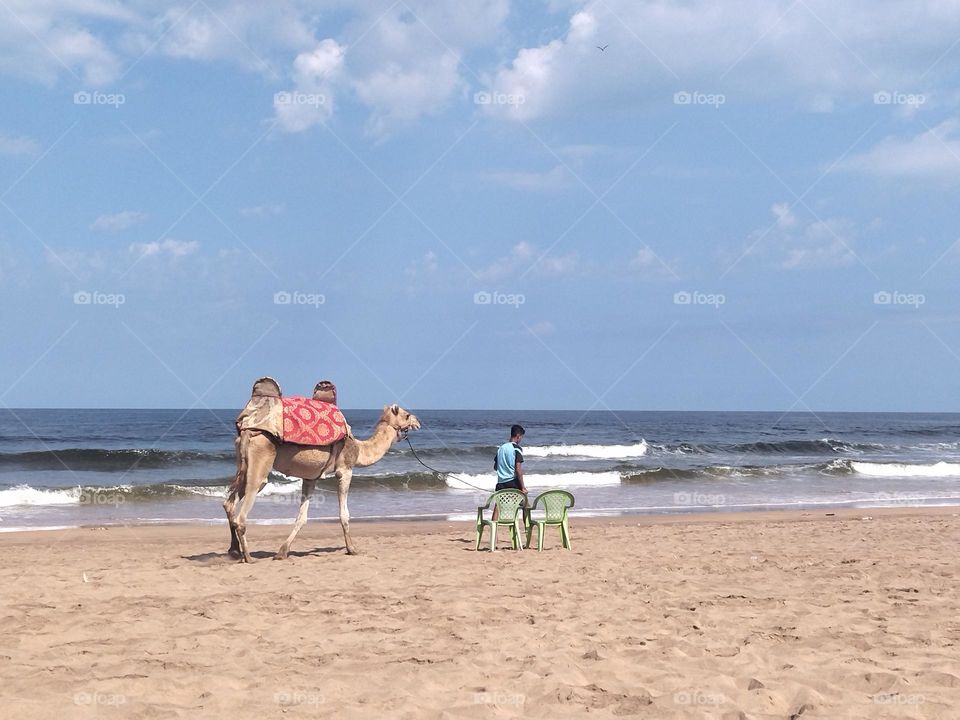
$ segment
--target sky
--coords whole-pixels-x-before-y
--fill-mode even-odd
[[[361,409],[397,402],[409,408],[683,410],[960,411],[960,229],[960,12],[940,0],[729,0],[615,0],[305,1],[1,0],[0,37],[0,407],[241,408],[256,377],[273,375],[287,394],[308,394],[323,377],[336,381],[342,406]]]

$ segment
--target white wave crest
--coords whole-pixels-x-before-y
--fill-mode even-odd
[[[195,486],[188,486],[174,485],[173,487],[179,490],[204,497],[212,497],[225,498],[227,495],[227,487]]]
[[[619,485],[621,481],[620,473],[615,471],[609,472],[581,472],[546,474],[532,474],[524,476],[524,484],[530,488],[563,488],[573,486],[590,486]],[[457,478],[446,476],[446,483],[451,489],[472,490],[481,489],[485,491],[493,492],[496,484],[496,474],[458,474]]]
[[[943,461],[933,464],[913,464],[856,462],[850,463],[854,471],[861,474],[880,477],[945,477],[960,476],[960,463],[948,463]]]
[[[633,445],[595,445],[579,444],[575,445],[535,446],[523,448],[524,456],[535,457],[562,456],[613,459],[636,457],[646,455],[648,448],[646,441],[642,441]]]
[[[56,490],[41,490],[25,485],[21,485],[12,488],[0,491],[0,507],[7,507],[31,505],[58,505],[79,504],[81,497],[81,491],[79,487]]]
[[[268,482],[259,494],[262,496],[299,494],[301,490],[301,482],[296,482],[282,483]]]

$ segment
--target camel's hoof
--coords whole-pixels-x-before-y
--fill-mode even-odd
[[[240,550],[235,548],[229,548],[228,553],[229,557],[239,560],[243,558],[243,556]]]
[[[277,552],[273,558],[273,560],[284,560],[288,558],[287,552],[283,551],[284,552]]]
[[[348,555],[357,556],[361,554],[361,553],[358,549],[354,548],[348,548],[347,547],[346,552]]]

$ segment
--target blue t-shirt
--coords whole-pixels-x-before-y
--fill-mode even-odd
[[[523,462],[523,455],[520,446],[510,441],[499,446],[496,456],[494,465],[497,475],[497,483],[509,482],[516,479],[516,465]]]

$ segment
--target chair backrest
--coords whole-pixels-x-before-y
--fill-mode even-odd
[[[518,490],[512,489],[506,489],[494,493],[490,498],[496,505],[499,509],[499,520],[503,522],[509,521],[512,522],[516,521],[518,511],[523,507],[526,501],[526,496]]]
[[[534,501],[534,505],[541,504],[546,512],[546,521],[551,522],[558,522],[563,519],[566,509],[574,506],[574,496],[569,492],[562,490],[550,490],[539,495]]]

